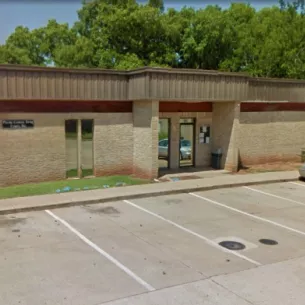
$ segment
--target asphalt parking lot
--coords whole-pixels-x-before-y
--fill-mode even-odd
[[[208,191],[189,194],[183,194],[58,209],[48,211],[23,213],[0,216],[0,304],[11,305],[71,304],[76,305],[122,305],[201,304],[244,305],[303,304],[305,297],[304,283],[305,279],[305,183],[293,182]],[[240,250],[230,250],[218,244],[224,241],[234,241],[245,247]],[[274,245],[262,244],[261,239],[275,240]]]

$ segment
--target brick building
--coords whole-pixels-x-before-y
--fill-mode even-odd
[[[221,167],[235,171],[240,163],[247,165],[275,161],[290,161],[299,160],[301,150],[305,145],[305,81],[254,78],[241,74],[215,72],[211,71],[146,68],[128,71],[46,68],[9,65],[0,65],[0,186],[30,182],[64,179],[68,170],[75,170],[77,175],[82,175],[85,167],[85,157],[90,155],[92,174],[96,176],[119,174],[133,174],[140,177],[154,178],[158,176],[159,162],[159,120],[165,120],[168,127],[167,140],[167,150],[168,156],[166,166],[172,170],[181,167],[181,134],[191,135],[187,143],[191,143],[192,155],[190,165],[196,167],[209,167],[211,163],[211,152],[220,148],[223,154]],[[92,136],[86,143],[85,135]],[[84,126],[89,126],[86,134]]]

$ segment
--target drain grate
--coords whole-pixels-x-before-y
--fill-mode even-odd
[[[219,245],[230,250],[235,250],[233,251],[242,250],[246,248],[245,245],[239,242],[233,241],[223,241],[219,243]]]
[[[278,243],[277,241],[269,239],[260,239],[259,242],[265,245],[277,245]]]

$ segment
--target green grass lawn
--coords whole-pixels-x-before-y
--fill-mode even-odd
[[[37,195],[50,194],[56,194],[56,190],[61,189],[61,190],[66,187],[70,187],[72,191],[84,190],[84,188],[93,189],[100,189],[107,185],[110,187],[114,187],[117,186],[117,183],[127,185],[136,185],[149,183],[151,181],[131,177],[129,176],[113,176],[109,177],[102,177],[86,179],[68,180],[57,181],[27,184],[5,187],[0,189],[0,199],[29,196]]]
[[[66,172],[66,177],[68,178],[77,177],[78,175],[77,169],[71,169]],[[84,177],[93,176],[94,172],[93,174],[93,169],[82,169],[82,177]]]
[[[93,138],[93,134],[91,133],[82,133],[82,140],[86,141],[94,139]],[[77,133],[66,132],[65,135],[66,138],[71,139],[77,139]]]

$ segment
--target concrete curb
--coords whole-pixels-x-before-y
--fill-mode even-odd
[[[6,209],[1,209],[0,205],[0,215],[3,215],[17,213],[32,211],[40,211],[44,210],[77,206],[93,204],[103,203],[126,200],[138,199],[152,197],[157,197],[167,195],[179,194],[220,189],[236,187],[267,184],[276,183],[291,182],[300,180],[297,178],[280,178],[278,179],[269,179],[262,181],[241,182],[231,183],[223,183],[218,185],[206,186],[197,186],[192,188],[178,189],[172,189],[161,191],[156,191],[144,193],[125,195],[114,196],[107,198],[100,198],[85,200],[65,201],[58,203],[35,206],[36,205],[30,206],[18,208],[19,207],[14,207]]]

